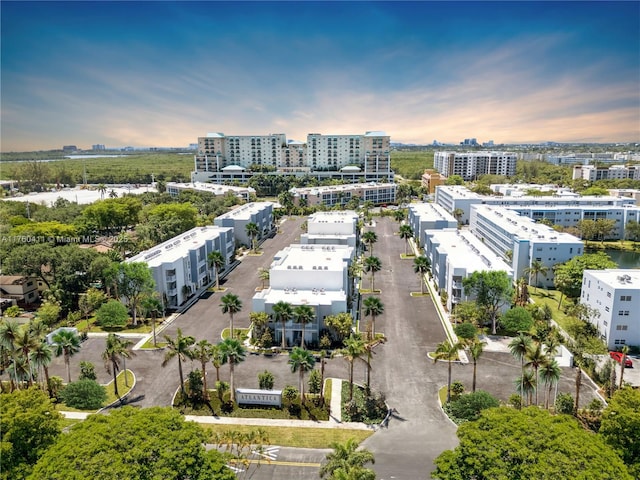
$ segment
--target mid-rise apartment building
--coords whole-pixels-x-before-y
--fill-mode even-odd
[[[250,201],[251,198],[255,197],[256,191],[250,187],[242,187],[201,182],[180,183],[174,182],[167,182],[166,187],[166,191],[172,196],[178,196],[181,191],[191,191],[206,192],[218,196],[222,196],[230,194],[243,200],[244,201]]]
[[[460,302],[473,300],[472,296],[466,293],[463,286],[463,280],[475,272],[486,271],[505,271],[512,280],[513,278],[513,270],[506,262],[487,247],[483,242],[468,231],[452,228],[441,230],[426,230],[425,237],[424,252],[431,262],[433,278],[439,290],[447,292],[447,306],[450,311]]]
[[[567,261],[575,256],[583,254],[583,244],[581,240],[569,234],[558,232],[543,224],[536,223],[532,219],[518,215],[515,211],[493,206],[481,205],[475,205],[471,207],[470,225],[468,229],[488,247],[505,260],[510,260],[515,278],[526,277],[525,270],[530,267],[533,261],[539,262],[548,269],[546,274],[537,276],[538,284],[546,288],[552,288],[554,279],[553,266]]]
[[[584,270],[580,302],[598,311],[600,315],[591,317],[589,320],[597,329],[610,350],[615,350],[624,345],[640,345],[640,317],[638,313],[640,309],[640,271],[631,269],[608,269],[604,270]]]
[[[253,202],[238,207],[214,219],[214,225],[233,228],[233,232],[237,243],[251,248],[252,240],[247,232],[246,227],[249,223],[255,223],[258,227],[258,236],[254,239],[258,242],[270,233],[273,228],[273,210],[274,204],[271,202]]]
[[[294,306],[305,305],[311,306],[315,312],[315,318],[311,323],[304,326],[305,334],[305,343],[313,345],[319,341],[320,332],[325,329],[324,318],[329,315],[346,312],[350,309],[349,300],[354,291],[347,272],[354,256],[355,248],[345,245],[290,245],[276,254],[270,268],[269,287],[255,294],[252,303],[253,311],[272,314],[274,305],[281,300]],[[304,327],[293,318],[285,323],[284,334],[288,345],[299,345]],[[282,323],[271,320],[270,325],[276,334],[274,339],[277,344],[281,342],[283,334]]]
[[[439,172],[447,177],[454,175],[458,175],[466,181],[476,180],[480,175],[488,174],[510,176],[516,175],[516,168],[517,154],[508,152],[491,152],[487,151],[473,152],[448,152],[435,152],[434,157],[434,168]]]
[[[215,276],[215,268],[209,265],[208,256],[213,251],[221,252],[225,259],[225,265],[229,265],[233,258],[235,247],[233,228],[212,226],[194,228],[175,237],[140,253],[126,260],[127,263],[138,262],[144,262],[148,264],[156,284],[156,290],[163,300],[166,307],[177,307],[184,303],[190,295],[195,293],[208,285]]]
[[[252,174],[245,171],[253,167],[270,169],[281,173],[306,174],[313,172],[331,172],[336,175],[345,168],[353,175],[359,174],[364,179],[378,179],[391,176],[390,163],[390,137],[381,131],[371,131],[361,135],[325,135],[317,133],[308,134],[306,143],[295,141],[287,141],[285,134],[230,136],[220,133],[209,133],[206,137],[198,137],[198,151],[194,158],[194,169],[192,180],[220,182],[218,181],[250,178]]]
[[[419,247],[425,245],[425,230],[431,230],[444,229],[448,228],[453,229],[457,228],[458,224],[457,220],[441,206],[434,203],[411,203],[408,208],[408,224],[411,226],[414,236],[419,242]]]
[[[293,188],[289,191],[292,193],[295,205],[305,205],[309,206],[322,205],[330,207],[337,206],[344,206],[353,198],[358,197],[360,202],[370,201],[375,205],[388,204],[395,203],[397,187],[396,183],[380,183],[370,182],[368,183],[361,183],[312,187]]]
[[[300,236],[300,243],[304,245],[347,245],[353,247],[357,247],[358,233],[358,214],[353,211],[329,211],[327,212],[316,212],[307,219],[307,232]]]
[[[593,181],[611,179],[625,179],[640,180],[640,165],[634,165],[627,166],[623,165],[613,165],[608,167],[604,167],[593,165],[577,165],[573,167],[573,180],[581,179],[589,181]]]

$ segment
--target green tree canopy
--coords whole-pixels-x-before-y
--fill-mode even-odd
[[[99,307],[96,314],[97,323],[103,327],[122,327],[126,326],[129,316],[127,309],[119,300],[111,300]]]
[[[577,298],[581,295],[582,279],[584,270],[601,270],[611,268],[616,268],[617,264],[611,260],[609,256],[602,252],[598,252],[593,254],[586,254],[575,257],[565,263],[554,266],[555,284],[556,288],[565,296],[571,298]]]
[[[620,458],[599,436],[585,430],[573,417],[566,415],[551,416],[547,411],[532,407],[521,410],[506,407],[484,410],[477,421],[465,423],[459,427],[457,433],[460,443],[455,449],[446,451],[435,460],[436,470],[431,474],[434,478],[445,480],[488,479],[525,479],[588,480],[592,479],[631,480],[631,476]]]
[[[475,296],[477,304],[486,312],[492,323],[492,334],[496,335],[496,321],[499,311],[506,303],[510,301],[513,293],[511,284],[511,280],[505,271],[476,271],[462,281],[466,293]]]
[[[140,230],[144,237],[150,240],[154,243],[160,243],[195,227],[197,223],[198,211],[191,203],[164,203],[147,207],[143,211],[141,216],[142,222],[140,226],[145,227]]]
[[[67,385],[61,393],[61,398],[66,405],[73,408],[92,410],[98,409],[102,407],[107,399],[106,389],[94,380],[86,379],[81,379]]]
[[[74,237],[77,233],[76,229],[74,226],[56,221],[46,221],[44,222],[34,222],[21,224],[11,229],[10,235],[17,236],[25,235],[29,236],[42,237],[43,240],[50,241],[48,240],[55,241],[55,237]]]
[[[331,329],[336,335],[340,341],[349,336],[352,331],[354,321],[352,316],[348,313],[342,313],[332,315],[328,315],[324,320],[325,326]]]
[[[0,409],[2,416],[2,427],[0,431],[0,479],[22,479],[28,476],[32,468],[50,445],[54,443],[61,431],[62,416],[58,413],[46,393],[36,387],[25,390],[17,390],[10,394],[0,394]]]
[[[232,480],[236,477],[225,465],[222,455],[216,450],[206,452],[204,444],[207,440],[207,435],[200,426],[192,422],[186,422],[179,413],[169,408],[156,407],[144,409],[125,408],[112,411],[109,415],[95,415],[74,426],[68,434],[60,436],[58,440],[39,461],[30,478],[34,480],[46,479],[75,480],[110,480],[118,478],[144,480],[160,479],[167,480]]]
[[[609,445],[615,449],[629,468],[635,478],[640,478],[640,390],[625,388],[616,392],[603,412],[601,426],[599,433]]]
[[[533,319],[531,313],[524,307],[517,306],[507,311],[500,319],[500,323],[504,329],[511,333],[525,332],[529,332],[533,325]]]

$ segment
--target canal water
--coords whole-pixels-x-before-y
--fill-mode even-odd
[[[617,263],[619,268],[640,268],[640,251],[626,251],[606,249],[604,250],[592,250],[590,249],[585,252],[588,253],[595,253],[599,251],[602,251],[608,255],[613,261]]]

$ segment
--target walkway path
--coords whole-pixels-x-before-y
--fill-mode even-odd
[[[337,423],[342,423],[341,412],[342,385],[342,380],[337,378],[332,378],[330,379],[332,386],[331,394],[330,411],[330,421]]]

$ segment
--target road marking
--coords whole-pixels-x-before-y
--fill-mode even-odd
[[[294,461],[270,461],[266,464],[270,465],[293,466],[303,467],[316,468],[320,468],[321,464],[319,463],[294,462]],[[252,459],[248,462],[253,463],[259,463],[265,465],[264,461]]]
[[[263,450],[253,450],[252,453],[266,458],[270,460],[274,460],[276,459],[280,449],[280,447],[276,446],[272,446],[274,447],[270,447]]]

